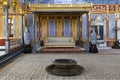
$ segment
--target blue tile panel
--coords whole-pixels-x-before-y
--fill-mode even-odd
[[[70,19],[65,19],[64,22],[64,36],[70,36]]]
[[[115,25],[115,18],[114,14],[110,14],[109,17],[109,38],[113,39],[115,36],[114,32],[116,31],[114,31]]]
[[[55,20],[54,19],[50,19],[49,22],[49,36],[55,36]]]
[[[25,0],[26,3],[29,1],[34,4],[34,3],[41,4],[50,4],[48,3],[53,4],[82,4],[87,3],[100,4],[119,4],[120,2],[120,0]]]

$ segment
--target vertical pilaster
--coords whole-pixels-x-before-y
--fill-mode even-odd
[[[109,39],[109,13],[107,13],[106,16],[106,27],[107,39]]]
[[[6,53],[9,53],[10,49],[10,45],[9,34],[9,30],[8,25],[9,27],[8,20],[8,16],[9,14],[8,9],[8,5],[6,5],[5,8],[5,34],[6,40],[5,41]]]
[[[49,17],[47,15],[47,36],[49,36],[50,35],[49,30],[50,29],[49,26],[50,28],[49,23]]]
[[[42,15],[40,18],[40,40],[42,40]]]
[[[62,36],[64,36],[64,17],[62,17]]]
[[[35,28],[36,16],[35,11],[33,14],[33,48],[32,52],[35,53],[36,52],[36,48],[35,37],[36,36],[35,33]]]
[[[73,25],[72,27],[72,17],[70,17],[70,36],[73,36],[72,29]]]
[[[88,31],[90,35],[91,27],[91,13],[89,11],[88,16]],[[88,35],[88,37],[89,37],[89,36]]]
[[[55,21],[55,36],[58,36],[57,31],[57,17],[56,16],[54,17]]]

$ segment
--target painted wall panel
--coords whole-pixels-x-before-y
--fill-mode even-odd
[[[47,19],[42,19],[42,39],[44,39],[47,35]]]
[[[57,30],[56,28],[57,32],[57,36],[62,36],[62,19],[57,19],[56,23],[57,25]]]
[[[72,26],[71,31],[72,29],[72,35],[74,39],[78,39],[77,36],[77,19],[72,19]]]
[[[5,17],[4,16],[0,16],[0,20],[1,18],[0,23],[0,39],[6,38],[5,37],[5,26],[4,28],[5,22]]]
[[[21,31],[20,33],[21,30],[20,25],[17,24],[20,24],[21,16],[17,17],[15,17],[16,21],[16,26],[15,24],[16,28],[16,38],[21,38]]]

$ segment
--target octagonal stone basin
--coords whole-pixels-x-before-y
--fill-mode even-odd
[[[58,68],[64,68],[64,69],[68,68],[66,69],[71,68],[75,65],[77,65],[77,62],[75,60],[71,59],[57,59],[52,63]]]
[[[57,59],[52,62],[54,63],[46,67],[47,72],[54,75],[63,76],[73,76],[81,74],[84,70],[84,67],[83,67],[79,65],[77,65],[77,62],[75,60],[71,59]]]

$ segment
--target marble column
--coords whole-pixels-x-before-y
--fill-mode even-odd
[[[80,47],[80,15],[78,18],[78,40],[79,44],[78,44]]]
[[[115,19],[115,40],[117,41],[118,40],[117,35],[118,28],[117,23],[117,19]]]
[[[9,27],[8,29],[9,26],[8,21],[8,17],[9,13],[8,8],[10,6],[6,5],[5,8],[5,34],[6,40],[5,41],[6,53],[9,53],[10,49],[10,45],[9,34]]]
[[[39,17],[38,20],[39,18],[38,23],[38,33],[39,43],[39,47],[41,42],[40,39],[40,26],[41,28],[40,23],[40,15]]]
[[[23,16],[25,15],[21,14],[21,20],[22,18],[21,25],[21,42],[23,46],[24,44],[24,31],[23,28],[24,30],[23,25]]]
[[[21,29],[20,27],[21,31],[20,33],[21,35],[21,43],[24,47],[24,29],[23,25],[24,27],[23,23],[24,25],[23,21],[24,17],[23,11],[23,7],[24,3],[22,3],[22,7],[21,18],[21,27],[20,25]]]
[[[89,52],[89,16],[88,12],[86,13],[87,19],[87,27],[86,30],[87,28],[86,32],[87,30],[86,37],[86,52]]]
[[[36,51],[36,43],[35,38],[36,40],[35,28],[36,24],[35,26],[36,19],[36,15],[34,11],[33,14],[33,29],[32,33],[33,35],[32,46],[33,50],[32,48],[32,53],[35,53]]]
[[[82,22],[82,16],[80,16],[80,35],[82,39],[82,24],[83,20]]]

